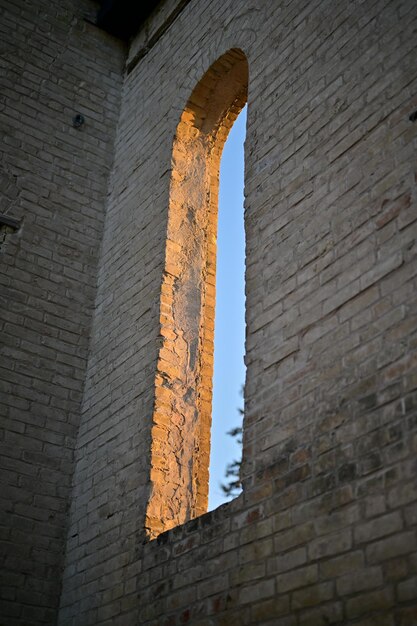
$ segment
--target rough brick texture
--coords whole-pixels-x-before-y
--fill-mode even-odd
[[[0,621],[1,625],[55,623],[60,591],[75,442],[78,426],[96,281],[97,263],[102,234],[108,173],[112,162],[112,150],[119,108],[122,69],[125,52],[123,45],[84,21],[84,16],[96,7],[92,2],[13,1],[0,3],[1,88],[0,212],[23,221],[18,233],[6,232],[0,251],[0,368],[1,389],[0,410],[1,590]],[[80,112],[86,121],[79,129],[73,127],[73,117]]]
[[[50,166],[37,169],[30,141],[15,140],[8,149],[21,166],[30,163],[32,187],[19,195],[11,185],[5,187],[20,218],[31,198],[21,235],[8,235],[6,278],[20,309],[10,309],[17,321],[5,318],[4,329],[17,328],[6,358],[14,379],[5,390],[35,380],[6,413],[7,476],[12,489],[9,498],[16,520],[31,527],[5,526],[6,544],[17,543],[5,603],[13,623],[54,623],[41,604],[47,595],[34,584],[48,585],[50,571],[60,563],[65,508],[60,514],[58,541],[42,530],[52,522],[34,519],[38,509],[51,511],[51,502],[66,502],[72,457],[48,452],[55,443],[47,441],[51,408],[61,415],[58,436],[67,428],[60,450],[71,451],[76,428],[81,385],[85,381],[76,455],[58,624],[62,626],[112,625],[175,626],[317,626],[330,624],[366,626],[414,626],[417,621],[416,451],[417,447],[416,255],[417,209],[416,167],[417,123],[408,118],[417,108],[417,17],[413,0],[316,1],[166,0],[131,42],[124,73],[120,68],[121,49],[114,40],[76,21],[70,30],[74,48],[87,65],[62,66],[71,105],[63,103],[56,128],[41,106],[34,129]],[[161,344],[162,289],[166,261],[174,135],[191,94],[208,69],[231,48],[244,51],[249,69],[245,188],[247,327],[243,471],[244,493],[232,502],[149,540],[144,526],[148,502],[158,477],[151,472],[155,398],[163,397],[157,375]],[[100,242],[106,176],[113,157],[87,370],[83,375],[98,246],[81,268],[60,248],[71,231],[66,211],[73,212],[80,243],[94,219],[94,242]],[[67,107],[75,108],[71,68],[88,76],[83,94],[105,110],[77,156],[79,132],[69,127],[64,142],[58,138]],[[55,290],[40,287],[37,274],[45,230],[49,235],[48,280],[57,273]],[[64,169],[67,176],[45,201],[43,175]],[[77,366],[62,359],[70,337],[77,338]],[[65,300],[61,279],[68,274],[81,298]],[[106,120],[112,130],[122,81],[123,89],[114,152]],[[43,415],[40,445],[32,424],[15,415]],[[73,164],[83,158],[83,175],[70,194]],[[29,227],[32,203],[38,229],[37,249]],[[31,310],[41,314],[42,331],[27,324]],[[59,314],[49,312],[48,293],[58,293]],[[33,332],[39,338],[27,372],[27,352]],[[26,567],[38,567],[41,552],[43,573],[31,576]],[[65,492],[38,493],[52,482]],[[13,80],[11,98],[26,101]],[[38,472],[30,491],[23,477],[34,474]],[[59,466],[40,469],[51,456]],[[51,30],[54,12],[45,1]],[[43,401],[49,412],[32,413]],[[26,581],[29,596],[17,596]],[[26,605],[31,605],[34,615],[23,614]],[[31,86],[27,99],[37,102]],[[13,124],[16,108],[7,110]],[[174,20],[168,18],[181,5]]]

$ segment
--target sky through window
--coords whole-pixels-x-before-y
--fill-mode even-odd
[[[241,456],[241,451],[234,438],[227,435],[227,431],[242,424],[242,417],[239,413],[239,408],[243,408],[242,388],[245,380],[244,349],[245,333],[245,301],[244,286],[245,244],[243,210],[244,170],[244,150],[243,146],[246,132],[246,106],[244,108],[232,127],[224,147],[220,168],[219,210],[218,221],[216,289],[216,309],[215,326],[213,400],[211,442],[209,499],[209,511],[228,500],[223,494],[219,483],[226,483],[225,473],[227,464]]]

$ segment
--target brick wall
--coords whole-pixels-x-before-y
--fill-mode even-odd
[[[102,234],[107,178],[112,159],[112,147],[118,113],[124,52],[123,46],[84,21],[84,15],[96,9],[94,2],[4,1],[0,9],[1,87],[1,126],[0,169],[2,198],[0,212],[22,220],[22,227],[15,235],[9,230],[0,252],[0,370],[1,388],[0,411],[1,585],[0,623],[4,625],[55,623],[59,597],[75,440],[77,432],[95,290],[98,253]],[[73,117],[80,112],[86,121],[79,129],[73,127]]]
[[[408,118],[416,108],[416,17],[412,0],[248,2],[241,0],[193,0],[187,3],[170,1],[147,23],[132,44],[124,83],[98,275],[93,327],[78,438],[59,623],[63,626],[97,624],[159,626],[317,626],[329,624],[371,626],[414,626],[417,620],[416,481],[416,171],[415,162],[417,125]],[[213,63],[230,48],[242,49],[249,62],[248,124],[246,146],[245,214],[247,245],[247,343],[243,466],[244,492],[237,500],[148,541],[143,527],[151,489],[150,452],[160,328],[160,289],[163,277],[174,137],[181,114],[198,82]],[[180,3],[184,8],[165,31],[160,25]]]
[[[205,2],[196,0],[187,4],[177,19],[144,55],[140,51],[161,24],[151,19],[133,45],[126,78],[99,279],[97,313],[78,452],[69,546],[60,624],[233,625],[357,624],[410,625],[416,620],[415,449],[415,250],[416,210],[415,157],[416,126],[408,119],[415,107],[415,18],[410,1],[283,3]],[[249,61],[249,111],[246,147],[247,323],[244,465],[245,492],[236,501],[147,542],[144,533],[144,511],[149,494],[149,457],[159,325],[159,290],[162,279],[169,200],[172,142],[179,119],[193,89],[211,64],[230,48],[242,48]]]

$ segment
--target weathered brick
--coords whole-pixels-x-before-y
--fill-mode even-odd
[[[271,538],[267,539],[259,540],[251,544],[243,546],[239,551],[239,561],[243,563],[251,561],[252,562],[261,559],[263,560],[267,558],[272,554],[273,548],[273,542]]]
[[[243,587],[239,594],[239,601],[241,604],[252,603],[256,601],[261,599],[270,597],[275,594],[275,581],[272,579],[267,579],[260,582],[257,582],[248,587]]]
[[[291,529],[281,533],[276,536],[274,541],[276,550],[287,549],[308,542],[314,535],[314,528],[313,523],[309,522],[296,526]]]
[[[307,559],[307,551],[305,547],[301,547],[296,549],[292,551],[279,556],[275,556],[268,560],[267,564],[268,572],[271,573],[279,573],[294,569],[295,568],[306,563]]]
[[[378,562],[409,553],[411,550],[415,549],[416,543],[415,532],[405,532],[370,544],[366,549],[366,555],[369,563],[374,563]]]
[[[351,548],[352,544],[352,533],[349,528],[339,532],[324,536],[311,542],[309,548],[309,557],[314,560],[340,553],[345,552]]]
[[[416,227],[414,98],[416,17],[413,2],[327,3],[163,0],[129,41],[121,42],[93,24],[98,4],[88,0],[32,3],[12,0],[2,12],[2,140],[0,213],[24,219],[18,234],[0,229],[0,329],[2,336],[1,400],[2,492],[1,536],[6,548],[6,584],[2,584],[8,625],[58,623],[62,626],[109,624],[156,626],[252,626],[288,626],[335,623],[364,626],[414,626],[415,546],[416,360],[415,328]],[[249,98],[245,162],[246,285],[246,365],[243,494],[206,516],[214,306],[217,178],[221,144],[245,98],[243,87],[225,102],[236,86],[235,62],[248,56]],[[207,380],[200,388],[188,365],[193,363]],[[78,130],[71,123],[77,111],[86,117]],[[59,620],[56,605],[62,587]]]
[[[386,589],[364,593],[348,600],[346,604],[346,613],[348,618],[350,619],[358,617],[365,613],[373,611],[384,611],[391,608],[394,604],[394,598],[392,589]]]
[[[254,623],[260,623],[269,619],[270,620],[290,613],[289,595],[284,595],[268,600],[259,603],[255,603],[251,608],[251,617]]]
[[[363,551],[353,551],[337,557],[320,562],[320,574],[326,578],[334,578],[340,575],[362,569],[364,567],[365,559]]]
[[[287,572],[276,577],[277,588],[279,593],[284,593],[294,589],[312,584],[318,580],[318,569],[317,565],[308,565],[308,566]]]
[[[334,596],[333,583],[327,582],[303,588],[293,592],[291,598],[291,608],[294,610],[298,610],[328,601]]]
[[[398,583],[397,590],[397,597],[399,601],[409,601],[414,600],[417,596],[417,577],[413,577],[405,581]]]
[[[377,613],[376,615],[368,617],[357,622],[358,626],[395,626],[395,617],[392,615]]]
[[[410,607],[399,608],[396,612],[396,618],[402,626],[412,626],[416,623],[417,613],[417,609],[414,605]]]
[[[339,595],[350,595],[356,592],[371,588],[382,586],[383,580],[382,568],[374,567],[372,568],[365,569],[358,571],[354,571],[348,574],[346,574],[337,579],[336,584],[337,591]]]
[[[312,624],[323,626],[334,623],[340,623],[343,617],[343,605],[339,602],[335,602],[333,603],[325,604],[319,607],[307,610],[301,612],[299,620],[300,626],[308,626]]]
[[[389,506],[393,508],[411,502],[415,501],[417,498],[417,487],[414,481],[410,483],[401,484],[397,486],[389,492],[388,496],[388,500]]]
[[[391,534],[401,530],[403,525],[400,513],[394,512],[381,517],[375,518],[368,522],[356,526],[354,530],[354,539],[355,543],[368,542],[378,538],[382,536]]]

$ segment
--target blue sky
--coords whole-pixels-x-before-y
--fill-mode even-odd
[[[226,434],[228,430],[241,424],[242,417],[237,409],[244,406],[241,391],[245,379],[244,352],[245,328],[244,263],[245,259],[244,240],[243,198],[244,180],[244,155],[243,146],[246,130],[246,106],[232,127],[223,151],[220,172],[219,209],[217,251],[216,304],[214,369],[209,501],[209,511],[226,501],[221,491],[220,482],[226,482],[225,475],[226,465],[233,460],[240,458],[241,451],[234,439]]]

